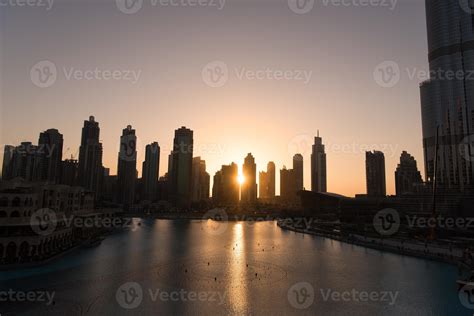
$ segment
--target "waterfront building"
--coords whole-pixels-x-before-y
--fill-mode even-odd
[[[372,197],[386,197],[386,185],[385,164],[385,160],[383,152],[377,151],[372,152],[366,152],[366,178],[367,192],[367,196]]]
[[[318,134],[312,146],[311,161],[311,190],[314,192],[327,192],[327,179],[326,158],[325,147],[322,142],[322,138],[318,136],[320,135],[318,130]]]

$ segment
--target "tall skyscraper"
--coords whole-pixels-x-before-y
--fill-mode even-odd
[[[99,140],[100,131],[99,124],[92,115],[90,116],[88,121],[84,121],[84,125],[82,129],[81,142],[79,153],[78,180],[79,185],[90,191],[94,192],[97,197],[100,193],[100,189],[103,176],[102,155],[103,150],[102,145]]]
[[[267,197],[271,199],[275,197],[276,180],[276,172],[275,163],[271,161],[267,164]]]
[[[156,142],[147,145],[145,151],[145,160],[143,161],[142,168],[143,193],[143,197],[148,200],[153,201],[157,199],[159,175],[160,153],[160,145]]]
[[[242,184],[241,197],[241,202],[248,203],[252,204],[256,202],[257,198],[257,194],[256,171],[256,167],[255,160],[251,153],[248,153],[244,161],[243,168],[244,183]]]
[[[294,200],[296,197],[296,181],[295,170],[293,169],[288,169],[284,166],[280,171],[280,196],[282,200],[286,201],[290,200]]]
[[[4,149],[4,153],[2,169],[2,180],[10,180],[13,176],[13,168],[12,170],[13,164],[13,156],[15,148],[14,146],[10,145],[5,145]]]
[[[134,129],[129,124],[123,131],[120,141],[120,150],[118,156],[117,181],[118,185],[117,202],[127,206],[133,205],[135,196],[136,176],[137,178],[136,163],[137,155],[136,146],[137,140]]]
[[[48,129],[40,134],[38,142],[38,149],[41,156],[42,163],[41,172],[41,180],[43,180],[54,183],[59,182],[61,178],[61,165],[62,161],[63,141],[63,135],[56,129]]]
[[[386,187],[385,164],[385,160],[383,152],[377,151],[372,152],[366,152],[366,171],[367,191],[367,195],[371,197],[386,197]]]
[[[187,208],[190,206],[191,198],[191,185],[192,169],[193,147],[193,131],[183,126],[175,131],[175,134],[173,144],[173,149],[169,162],[171,166],[169,174],[170,182],[170,192],[169,192],[172,203],[179,208]]]
[[[220,171],[216,172],[214,177],[213,190],[213,201],[218,205],[237,205],[239,201],[239,194],[238,171],[238,166],[234,162],[229,165],[223,165]]]
[[[425,174],[427,182],[432,182],[434,174],[436,150],[437,130],[439,130],[438,145],[437,179],[438,187],[460,192],[465,192],[472,189],[474,185],[474,147],[472,143],[472,136],[474,132],[474,81],[468,77],[474,70],[474,52],[472,43],[474,39],[474,8],[469,7],[473,4],[467,0],[457,1],[425,0],[428,38],[428,55],[431,78],[420,85],[424,157],[425,161]]]
[[[192,167],[192,190],[191,201],[196,202],[205,201],[209,199],[210,180],[210,175],[206,171],[206,162],[199,157],[194,157]]]
[[[267,194],[268,190],[268,173],[263,171],[259,172],[259,197],[260,199],[264,199],[268,198]]]
[[[399,196],[408,193],[415,193],[415,184],[422,184],[422,178],[420,172],[418,171],[417,164],[416,160],[409,154],[405,151],[403,151],[400,158],[400,162],[397,167],[395,173],[396,195]]]
[[[311,163],[311,190],[314,192],[327,192],[327,179],[326,162],[326,158],[325,147],[322,142],[322,138],[319,137],[319,130],[318,134],[315,138],[315,142],[312,146]]]
[[[293,166],[295,181],[295,191],[297,192],[303,190],[304,185],[303,180],[303,156],[298,153],[293,156]]]

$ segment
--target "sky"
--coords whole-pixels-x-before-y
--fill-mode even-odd
[[[235,162],[240,165],[249,151],[255,156],[258,171],[266,170],[267,161],[275,161],[277,172],[284,166],[291,167],[293,154],[300,151],[304,157],[304,185],[310,190],[310,145],[318,131],[326,146],[328,191],[350,196],[366,192],[365,171],[365,150],[381,150],[386,154],[387,194],[395,194],[394,174],[401,152],[405,149],[417,159],[420,170],[424,175],[419,87],[428,69],[425,13],[423,0],[306,0],[222,0],[85,0],[32,0],[30,5],[19,6],[24,0],[0,0],[0,143],[17,145],[22,141],[37,143],[40,131],[56,127],[64,136],[63,158],[77,157],[83,121],[93,114],[100,125],[104,151],[103,164],[116,174],[120,132],[130,123],[136,130],[138,141],[138,169],[140,174],[146,144],[156,141],[161,145],[160,175],[164,175],[175,129],[185,126],[194,130],[195,154],[205,160],[211,177],[224,164]]]

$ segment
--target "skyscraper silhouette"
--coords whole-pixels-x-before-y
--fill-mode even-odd
[[[118,156],[117,181],[118,185],[117,202],[127,206],[133,205],[135,196],[135,190],[137,171],[136,172],[137,153],[136,148],[137,140],[134,129],[129,124],[123,131],[120,141],[120,150]]]
[[[41,180],[44,180],[53,183],[59,182],[61,178],[61,165],[62,161],[63,141],[63,135],[56,129],[49,129],[39,134],[38,146],[41,156]]]
[[[417,167],[417,163],[414,157],[409,154],[405,151],[403,151],[400,158],[400,162],[397,167],[395,174],[396,195],[399,196],[408,193],[415,193],[415,184],[422,184],[422,178],[420,173]]]
[[[295,192],[297,192],[303,190],[304,183],[303,182],[303,156],[298,153],[293,156],[293,166],[295,181]]]
[[[383,152],[377,151],[372,152],[366,152],[366,173],[367,191],[367,195],[371,197],[386,197],[386,187],[385,164],[385,160]]]
[[[198,202],[207,200],[209,198],[210,180],[210,175],[206,171],[206,162],[199,157],[194,157],[192,167],[192,187],[191,202]]]
[[[157,199],[158,187],[159,174],[160,154],[160,145],[156,142],[147,145],[145,151],[145,160],[143,161],[142,170],[143,194],[145,199],[153,201]]]
[[[191,185],[192,169],[193,147],[193,131],[183,126],[175,131],[175,134],[173,144],[173,150],[169,159],[170,169],[169,167],[170,190],[170,195],[172,203],[179,208],[187,208],[190,206],[191,198]]]
[[[327,192],[327,185],[326,162],[326,158],[325,147],[322,142],[322,138],[319,137],[319,130],[318,134],[315,138],[315,142],[312,147],[311,162],[311,190],[314,192]]]
[[[95,121],[95,117],[90,116],[88,121],[84,121],[84,125],[82,129],[81,142],[79,153],[78,178],[79,185],[90,191],[94,192],[97,197],[99,195],[101,183],[103,177],[102,156],[103,149],[99,139],[100,132],[99,123]]]
[[[242,202],[252,204],[256,202],[257,198],[257,194],[256,171],[256,167],[255,160],[251,153],[248,153],[244,161],[243,168],[244,183],[242,184],[241,199]]]
[[[214,178],[212,194],[213,200],[216,205],[234,205],[238,204],[239,200],[238,165],[232,162],[230,165],[223,165],[220,171],[216,172]]]
[[[439,131],[438,143],[439,149],[437,167],[437,180],[438,186],[460,192],[472,190],[474,183],[474,152],[473,137],[474,131],[474,81],[469,78],[474,70],[474,52],[472,43],[474,39],[474,19],[472,2],[467,0],[457,1],[441,1],[425,0],[429,51],[428,55],[431,78],[420,85],[422,117],[423,143],[425,164],[425,175],[428,182],[433,180],[435,164],[436,138],[438,127]]]
[[[271,199],[275,197],[276,177],[276,172],[275,163],[271,161],[267,164],[267,197]]]

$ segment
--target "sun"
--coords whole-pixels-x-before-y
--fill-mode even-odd
[[[244,176],[241,174],[238,175],[238,179],[237,179],[239,184],[243,184],[245,180]]]

